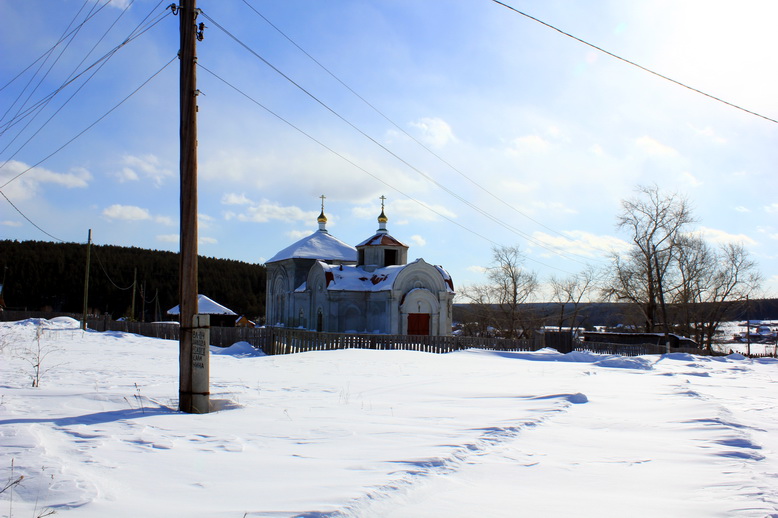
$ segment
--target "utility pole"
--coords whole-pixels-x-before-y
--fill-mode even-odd
[[[131,310],[130,319],[135,322],[135,306],[136,298],[137,276],[137,266],[134,269],[134,278],[132,288]]]
[[[193,351],[193,335],[195,325],[203,325],[199,322],[195,324],[195,316],[198,310],[198,281],[197,168],[197,104],[196,69],[197,13],[196,0],[182,0],[178,10],[180,21],[180,244],[179,299],[180,303],[179,410],[189,413],[207,413],[210,408],[208,374],[208,343],[203,353],[201,343],[198,339],[197,351]],[[198,328],[197,335],[202,334]]]
[[[750,331],[751,327],[750,320],[750,304],[749,297],[750,296],[746,295],[746,326],[747,348],[747,356],[751,356],[751,335]]]
[[[92,231],[90,228],[88,232],[88,237],[85,272],[84,289],[83,305],[82,330],[86,330],[87,328],[88,295],[88,291],[90,267],[91,243]]]

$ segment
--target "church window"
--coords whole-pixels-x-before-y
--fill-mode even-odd
[[[397,264],[398,260],[397,258],[398,254],[397,250],[391,249],[384,251],[384,266],[391,266]]]

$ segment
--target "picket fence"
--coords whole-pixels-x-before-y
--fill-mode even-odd
[[[269,355],[292,354],[305,352],[344,349],[405,350],[433,353],[445,353],[459,350],[472,349],[525,352],[536,351],[544,347],[542,340],[490,338],[484,337],[393,335],[373,334],[351,334],[318,332],[305,330],[274,327],[251,328],[221,327],[210,327],[212,346],[226,347],[238,342],[246,342]],[[173,340],[178,340],[178,325],[168,324],[97,320],[88,322],[90,329],[102,331],[120,331]],[[570,350],[629,356],[667,353],[666,347],[649,344],[636,345],[601,343],[576,341],[571,344]],[[673,348],[671,352],[683,352],[693,354],[707,354],[701,349]]]
[[[535,340],[453,336],[430,336],[328,333],[276,327],[249,328],[243,327],[221,327],[211,326],[210,331],[212,346],[227,347],[238,342],[246,342],[269,355],[290,354],[306,352],[354,348],[380,350],[406,350],[433,353],[444,353],[467,349],[476,349],[500,351],[536,351],[544,347],[543,339]],[[123,332],[164,339],[179,340],[179,326],[176,322],[151,323],[124,321],[116,321],[106,318],[87,318],[88,329],[101,332]],[[574,341],[563,348],[557,347],[561,352],[578,351],[627,356],[667,353],[666,347],[652,344],[618,344]],[[6,311],[0,313],[0,320],[21,320],[25,318],[52,318],[53,314],[36,314]],[[672,348],[671,352],[678,352],[701,355],[709,354],[702,349]],[[81,315],[68,315],[79,320]]]

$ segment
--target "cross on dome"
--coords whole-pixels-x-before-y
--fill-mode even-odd
[[[319,231],[327,232],[326,227],[327,219],[324,213],[324,201],[326,197],[323,194],[320,196],[321,200],[321,212],[317,219],[319,226]]]
[[[379,226],[379,231],[383,232],[387,232],[386,225],[388,219],[384,211],[384,203],[386,198],[383,194],[380,198],[381,202],[381,213],[378,218]]]

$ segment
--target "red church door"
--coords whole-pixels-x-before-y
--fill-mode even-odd
[[[430,314],[424,313],[408,313],[408,328],[407,335],[430,335]]]

